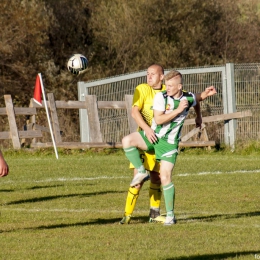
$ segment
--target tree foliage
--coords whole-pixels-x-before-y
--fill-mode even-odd
[[[77,93],[76,82],[80,80],[86,81],[131,72],[146,69],[149,64],[156,62],[167,68],[174,68],[223,64],[227,62],[242,63],[249,63],[260,62],[260,39],[257,34],[260,30],[260,8],[258,0],[188,0],[184,1],[174,0],[102,0],[98,1],[94,0],[1,0],[0,5],[0,94],[11,94],[16,103],[27,106],[32,95],[36,76],[38,72],[42,73],[47,91],[54,93],[56,99],[73,100],[77,99]],[[89,60],[88,72],[80,76],[70,75],[66,68],[67,60],[72,53],[83,53]]]

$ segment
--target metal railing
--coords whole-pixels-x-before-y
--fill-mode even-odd
[[[183,68],[177,69],[183,74],[184,82],[184,89],[195,93],[202,92],[207,86],[214,85],[218,91],[217,95],[210,97],[201,103],[202,116],[207,116],[246,110],[252,109],[253,117],[249,117],[230,121],[225,124],[222,122],[211,123],[208,127],[209,140],[216,140],[231,145],[238,139],[258,139],[259,135],[260,121],[259,95],[260,85],[260,64],[227,64],[220,66],[201,67],[195,68]],[[139,72],[88,82],[78,82],[78,97],[80,101],[85,101],[85,95],[96,95],[98,101],[123,101],[125,95],[133,95],[136,85],[146,82],[146,71],[139,71]],[[109,142],[120,142],[123,136],[127,135],[129,131],[126,112],[125,110],[105,109],[100,109],[99,114],[101,130],[104,141]],[[88,121],[86,111],[80,109],[80,133],[82,142],[88,142]],[[189,131],[188,126],[182,130],[184,134]],[[194,112],[191,110],[189,117],[194,117]],[[167,69],[164,74],[171,70]]]

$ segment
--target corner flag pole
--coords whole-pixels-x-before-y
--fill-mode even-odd
[[[43,96],[44,103],[46,111],[49,127],[51,135],[52,140],[55,153],[57,160],[58,158],[58,154],[55,141],[53,133],[49,115],[48,108],[45,95],[44,87],[41,75],[41,73],[38,73],[38,75],[40,79],[41,84],[41,88]]]

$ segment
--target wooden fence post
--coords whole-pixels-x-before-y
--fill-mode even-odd
[[[85,98],[85,104],[86,106],[89,123],[89,128],[90,142],[103,142],[101,133],[99,119],[98,112],[97,99],[95,95],[86,95]]]
[[[29,126],[26,126],[30,129],[28,130],[35,130],[36,117],[35,115],[31,115],[29,121]],[[33,107],[33,98],[32,99],[31,97],[29,106],[30,108]],[[35,144],[36,142],[36,138],[33,138],[31,142],[31,143]]]
[[[11,95],[4,95],[5,102],[7,115],[8,117],[9,124],[11,136],[12,141],[14,149],[20,149],[21,147],[17,126],[15,118],[14,108],[13,105]]]
[[[53,128],[53,131],[56,143],[61,143],[62,141],[62,139],[60,133],[60,129],[58,119],[57,113],[56,106],[53,93],[48,93],[47,95],[49,103],[51,116]]]
[[[125,95],[125,100],[127,112],[128,120],[129,127],[130,133],[136,132],[138,127],[138,126],[135,121],[131,115],[132,109],[132,103],[133,95]]]

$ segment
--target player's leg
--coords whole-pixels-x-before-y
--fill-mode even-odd
[[[161,188],[161,182],[159,173],[155,171],[151,171],[150,174],[150,184],[149,191],[150,203],[150,207],[149,222],[163,222],[164,224],[165,218],[165,217],[160,216],[160,206],[162,193]]]
[[[164,196],[165,202],[166,212],[167,212],[166,216],[165,225],[170,225],[175,224],[176,220],[175,221],[174,211],[175,191],[174,185],[171,178],[172,172],[174,165],[173,163],[166,161],[161,161],[161,168],[160,173]]]
[[[122,219],[119,223],[122,224],[129,224],[131,219],[132,214],[134,210],[137,200],[138,199],[140,190],[143,184],[144,183],[141,183],[133,187],[129,187],[126,200],[124,217]],[[136,171],[138,170],[134,169],[134,175],[138,172]]]
[[[143,162],[145,169],[150,171],[150,184],[149,191],[150,205],[149,222],[159,222],[164,223],[166,217],[160,216],[160,204],[162,192],[161,191],[161,183],[159,174],[160,168],[160,163],[156,161],[155,157],[154,150],[150,152],[140,152],[140,156]]]
[[[174,212],[175,190],[174,185],[172,181],[172,173],[174,166],[175,165],[178,153],[178,145],[169,144],[166,140],[159,139],[159,140],[155,146],[155,152],[157,160],[160,160],[160,174],[161,182],[163,190],[164,197],[166,210],[167,214],[166,217],[165,225],[171,225],[176,223]]]
[[[140,148],[141,150],[145,150],[149,149],[144,138],[148,139],[139,133],[141,132],[135,132],[123,138],[122,143],[125,154],[129,161],[134,165],[135,169],[137,169],[137,173],[134,177],[130,184],[131,188],[138,184],[142,182],[144,179],[148,177],[148,173],[145,169],[140,157],[139,152],[137,148]]]

